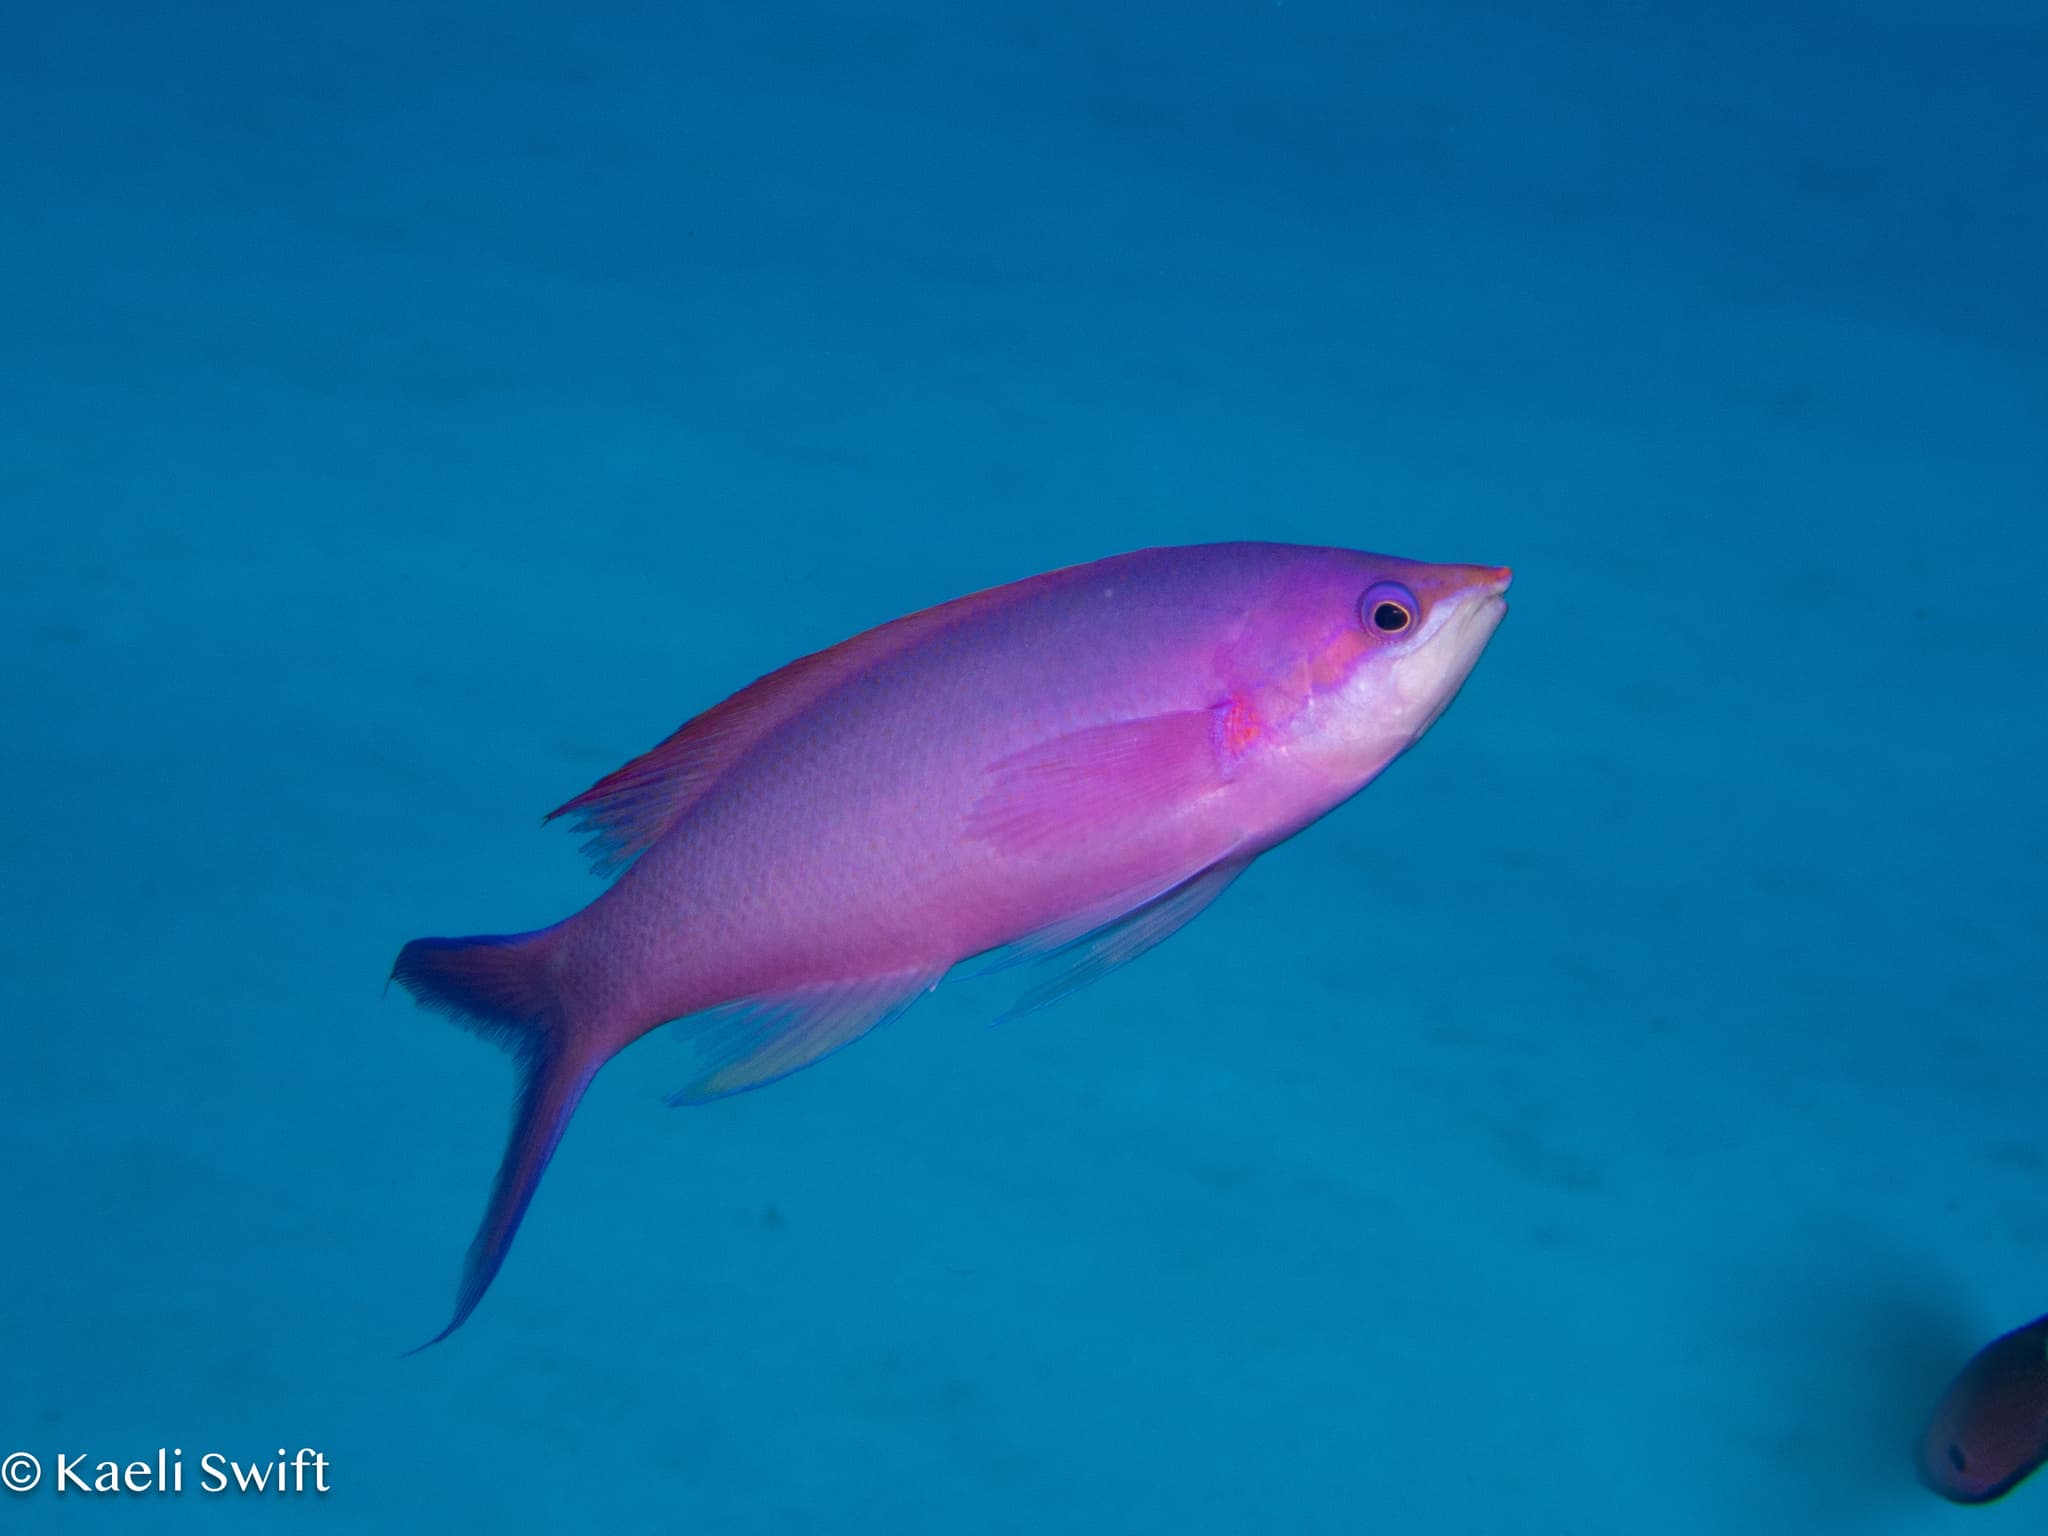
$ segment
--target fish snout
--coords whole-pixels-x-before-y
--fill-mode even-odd
[[[1446,584],[1447,592],[1469,593],[1481,597],[1501,597],[1507,592],[1513,582],[1513,570],[1506,566],[1472,566],[1449,567],[1450,580]]]
[[[1505,611],[1505,595],[1513,581],[1513,570],[1506,566],[1444,565],[1432,568],[1425,581],[1416,584],[1418,592],[1430,606],[1441,606],[1449,613],[1477,614],[1490,611],[1497,614]]]
[[[1450,603],[1462,606],[1502,597],[1512,584],[1514,573],[1510,567],[1460,564],[1421,567],[1409,581],[1417,593],[1427,604]]]

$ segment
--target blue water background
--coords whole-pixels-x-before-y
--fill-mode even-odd
[[[334,1468],[325,1500],[20,1498],[0,1508],[21,1529],[679,1530],[689,1532],[1678,1533],[2033,1529],[2048,1488],[1961,1516],[1914,1487],[1903,1449],[1947,1373],[1988,1336],[2048,1309],[2048,820],[2041,789],[2048,549],[2048,18],[2032,0],[1093,4],[81,4],[11,8],[0,69],[0,759],[8,870],[0,949],[0,1449],[119,1458],[318,1447]],[[1000,984],[949,986],[882,1035],[765,1093],[670,1113],[681,1053],[657,1034],[614,1063],[578,1114],[499,1284],[450,1344],[398,1360],[441,1324],[502,1138],[511,1074],[487,1047],[379,989],[404,939],[545,924],[595,893],[572,844],[537,816],[759,672],[879,621],[964,591],[1134,546],[1274,538],[1516,566],[1514,610],[1457,706],[1382,783],[1261,865],[1186,937],[1059,1009],[995,1030]]]

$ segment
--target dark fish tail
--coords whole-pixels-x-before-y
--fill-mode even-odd
[[[511,1132],[482,1220],[467,1254],[452,1320],[419,1350],[444,1340],[467,1320],[497,1273],[567,1122],[600,1064],[572,1034],[549,967],[556,930],[551,928],[526,934],[418,939],[404,946],[391,975],[420,1004],[446,1014],[471,1031],[500,1045],[513,1056],[520,1076]]]

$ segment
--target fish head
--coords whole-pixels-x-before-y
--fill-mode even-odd
[[[1286,755],[1338,793],[1347,793],[1367,783],[1423,735],[1451,703],[1506,613],[1512,571],[1506,567],[1433,564],[1346,551],[1332,551],[1312,569],[1296,571],[1264,640],[1262,716],[1276,726]]]

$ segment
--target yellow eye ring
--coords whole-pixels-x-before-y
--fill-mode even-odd
[[[1412,592],[1398,582],[1380,582],[1370,588],[1361,599],[1359,610],[1361,622],[1368,631],[1381,638],[1396,638],[1409,632],[1417,621],[1419,606]]]

